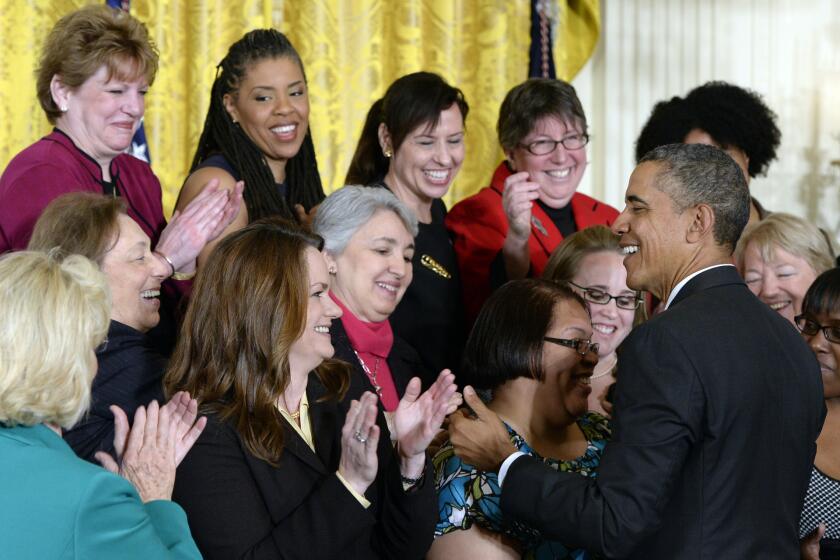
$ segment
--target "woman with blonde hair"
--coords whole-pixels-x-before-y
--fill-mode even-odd
[[[156,402],[138,409],[131,431],[126,416],[117,407],[116,461],[105,453],[97,456],[111,473],[77,458],[61,437],[61,430],[77,423],[90,403],[90,386],[97,369],[93,349],[104,341],[109,323],[109,298],[104,276],[90,260],[76,254],[60,260],[42,252],[18,252],[0,258],[0,353],[0,489],[4,507],[0,509],[0,541],[8,558],[200,558],[181,508],[170,501],[177,466],[203,428],[203,420],[193,425],[198,405],[183,393],[174,396],[172,404],[159,408]]]
[[[834,252],[828,237],[812,223],[793,215],[781,213],[774,213],[744,231],[738,243],[735,253],[737,266],[747,285],[754,294],[793,324],[795,317],[801,313],[803,299],[808,288],[819,275],[833,266]]]
[[[592,392],[589,397],[589,409],[605,415],[611,407],[606,394],[614,382],[617,369],[617,349],[633,328],[645,320],[646,313],[641,293],[631,290],[626,284],[626,270],[623,265],[623,256],[618,237],[608,227],[596,225],[572,234],[552,253],[542,277],[568,286],[585,300],[591,319],[593,331],[593,341],[599,344],[599,358],[591,380]]]

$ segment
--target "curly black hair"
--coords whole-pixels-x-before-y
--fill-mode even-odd
[[[752,177],[766,173],[768,165],[776,158],[776,151],[780,143],[781,133],[776,124],[776,115],[763,101],[757,93],[722,81],[712,81],[693,89],[683,98],[677,97],[657,103],[636,142],[636,159],[637,163],[649,151],[661,145],[683,142],[686,135],[693,129],[700,129],[709,134],[716,143],[723,147],[738,147],[749,157],[748,174]]]

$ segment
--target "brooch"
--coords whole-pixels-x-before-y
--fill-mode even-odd
[[[451,274],[441,265],[430,256],[426,254],[423,254],[420,260],[421,264],[432,271],[446,279],[451,279]]]

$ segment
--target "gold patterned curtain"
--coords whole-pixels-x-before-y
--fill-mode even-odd
[[[216,66],[231,44],[249,29],[273,26],[287,34],[302,56],[310,88],[311,126],[325,189],[329,192],[341,186],[367,110],[395,78],[421,69],[438,73],[463,90],[471,108],[467,124],[467,158],[447,198],[448,206],[486,185],[501,156],[494,128],[503,94],[527,77],[530,15],[529,0],[238,0],[131,0],[131,13],[146,24],[161,53],[160,69],[147,100],[145,124],[153,168],[164,187],[164,207],[170,211],[186,174],[205,117]],[[0,0],[0,164],[4,167],[16,153],[50,130],[35,98],[33,74],[44,36],[61,15],[90,2],[66,0]],[[558,0],[560,18],[554,52],[559,77],[572,78],[589,56],[598,36],[598,0]]]

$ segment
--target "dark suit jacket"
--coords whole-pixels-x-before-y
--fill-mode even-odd
[[[744,559],[799,558],[797,524],[825,412],[820,374],[815,357],[793,326],[750,293],[733,267],[720,267],[701,273],[682,288],[669,309],[633,331],[621,346],[612,440],[605,448],[597,480],[551,471],[527,456],[514,461],[503,483],[502,508],[564,543],[600,552],[611,558],[680,559]]]
[[[380,437],[378,476],[365,495],[372,505],[366,510],[336,476],[341,452],[340,435],[345,415],[335,403],[316,401],[324,391],[313,374],[307,390],[316,454],[312,451],[294,429],[283,420],[285,431],[284,449],[278,465],[274,467],[250,454],[232,425],[211,415],[207,426],[196,444],[179,467],[173,499],[186,509],[193,536],[206,559],[359,559],[396,558],[408,560],[422,558],[431,543],[435,518],[434,489],[431,475],[410,493],[403,490],[395,453],[386,437]]]
[[[112,320],[109,327],[107,344],[104,350],[97,352],[98,370],[93,380],[90,409],[76,425],[63,433],[63,437],[79,457],[99,465],[94,456],[96,452],[101,450],[113,455],[114,419],[109,407],[117,404],[132,420],[137,408],[142,405],[147,405],[153,400],[164,403],[162,380],[167,360],[154,349],[146,335],[122,323]]]

